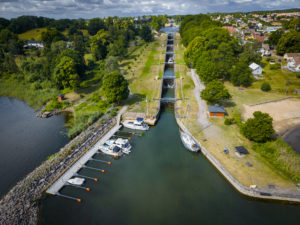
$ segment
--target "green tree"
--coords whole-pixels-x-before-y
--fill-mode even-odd
[[[222,82],[217,80],[216,80],[209,82],[206,86],[206,87],[201,93],[201,98],[202,98],[208,102],[210,104],[214,104],[219,103],[224,100],[232,98],[231,97],[231,96],[226,88]]]
[[[267,92],[271,90],[271,87],[269,83],[267,82],[263,82],[261,86],[261,90]]]
[[[99,18],[94,18],[89,21],[87,29],[89,34],[92,35],[98,34],[97,33],[98,31],[105,28],[105,24],[103,20]]]
[[[271,135],[273,135],[275,131],[274,131],[272,123],[273,119],[269,114],[260,112],[261,111],[257,111],[253,113],[254,118],[249,118],[242,126],[242,131],[245,136],[246,137],[250,140],[257,142],[265,142],[270,139]]]
[[[109,50],[109,55],[114,56],[118,56],[122,57],[126,56],[127,52],[127,44],[128,44],[124,36],[123,35],[119,35],[118,39],[117,39],[112,43],[110,43],[108,48]]]
[[[55,68],[54,73],[54,79],[58,88],[60,89],[67,88],[75,89],[79,84],[79,76],[76,70],[76,65],[75,61],[71,58],[67,56],[63,56],[60,60],[60,61]]]
[[[291,31],[282,35],[282,36],[279,40],[276,46],[276,50],[277,54],[282,55],[286,53],[289,53],[300,52],[300,32],[292,31]]]
[[[107,47],[109,43],[109,33],[105,31],[102,29],[103,30],[99,30],[96,35],[92,36],[90,39],[90,46],[92,54],[95,60],[100,60],[105,58],[107,54]]]
[[[251,70],[247,64],[243,62],[238,62],[231,70],[230,75],[230,79],[231,83],[235,86],[239,86],[241,85],[247,87],[251,85],[253,81],[252,77]]]
[[[41,37],[42,41],[45,45],[46,48],[50,49],[51,45],[52,42],[56,42],[62,40],[66,39],[65,38],[62,33],[60,33],[57,29],[53,28],[52,29],[48,29],[44,32],[42,33]]]
[[[246,43],[243,47],[242,53],[239,55],[240,61],[245,63],[248,65],[254,62],[258,64],[260,64],[262,58],[261,55],[258,51],[261,46],[261,44],[257,42],[253,42],[255,43]]]
[[[270,37],[269,37],[267,42],[271,45],[274,46],[276,46],[278,42],[284,33],[283,30],[279,29],[280,30],[277,30],[271,33]]]
[[[127,81],[118,70],[105,75],[103,79],[102,89],[107,101],[110,103],[116,103],[127,98],[129,94],[128,83]]]
[[[141,29],[139,33],[139,34],[143,40],[147,42],[151,42],[153,40],[153,36],[151,31],[151,27],[150,29],[149,25],[144,24]]]
[[[114,71],[118,71],[119,69],[119,65],[117,57],[111,56],[110,56],[105,60],[104,69],[105,73],[110,73]]]

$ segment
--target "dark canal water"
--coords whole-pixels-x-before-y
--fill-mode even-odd
[[[39,225],[154,225],[241,225],[280,225],[284,224],[299,225],[300,206],[279,204],[252,200],[244,197],[237,193],[201,154],[194,154],[185,149],[179,137],[179,131],[174,116],[174,108],[169,105],[162,105],[161,116],[156,126],[152,128],[141,136],[135,135],[131,142],[133,149],[130,155],[114,160],[110,167],[105,168],[107,172],[103,176],[97,172],[84,169],[80,171],[81,174],[94,177],[100,177],[100,182],[87,181],[85,186],[91,188],[91,193],[72,187],[65,187],[60,193],[72,196],[82,198],[82,203],[56,196],[45,196],[41,203]],[[164,92],[164,97],[174,97],[174,89],[170,89]],[[93,161],[88,164],[94,167],[104,168],[103,164]],[[107,156],[98,154],[95,158],[113,160]]]
[[[68,138],[61,133],[66,131],[64,127],[64,115],[56,116],[46,119],[37,118],[35,115],[35,111],[25,103],[19,100],[5,97],[0,97],[0,196],[4,195],[7,191],[23,177],[30,172],[49,156],[57,151],[68,142]]]

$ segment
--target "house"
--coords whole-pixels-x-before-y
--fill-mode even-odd
[[[238,32],[237,28],[236,28],[232,26],[225,26],[221,27],[229,31],[230,35],[232,35],[236,32]]]
[[[58,101],[63,101],[64,99],[64,95],[63,94],[59,94],[58,97]]]
[[[253,63],[249,65],[249,67],[252,71],[252,74],[255,79],[260,79],[259,77],[262,73],[262,67],[259,65],[253,62]]]
[[[221,106],[217,104],[216,104],[212,106],[211,105],[209,106],[208,107],[209,116],[214,117],[224,117],[226,115],[226,111],[225,111],[224,107]]]
[[[42,42],[40,41],[28,41],[26,45],[24,45],[24,48],[32,48],[30,47],[42,48],[40,49],[44,48],[44,46]]]
[[[291,60],[295,57],[299,57],[300,55],[300,53],[285,53],[284,56],[284,58],[287,62]]]
[[[282,28],[282,26],[270,26],[266,27],[266,32],[270,33]]]
[[[260,52],[262,57],[265,56],[271,56],[271,54],[269,44],[262,44],[262,46],[259,51]]]
[[[300,72],[300,53],[287,53],[284,55],[284,59],[288,60],[287,61],[287,69],[288,69],[293,72]]]

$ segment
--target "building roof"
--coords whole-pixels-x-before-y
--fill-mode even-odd
[[[218,113],[226,113],[225,109],[221,106],[217,104],[216,104],[212,106],[210,105],[208,106],[208,110],[209,112]]]
[[[27,44],[41,44],[43,42],[39,41],[28,41]]]
[[[300,53],[285,53],[285,56],[290,57],[299,57],[300,55]]]
[[[253,70],[255,70],[261,67],[261,66],[253,62],[253,63],[248,66]]]
[[[235,148],[237,152],[239,152],[241,154],[249,154],[248,150],[243,146],[236,146]]]

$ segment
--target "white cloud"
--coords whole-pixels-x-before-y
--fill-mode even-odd
[[[275,9],[292,8],[299,7],[299,0],[0,0],[0,16],[9,18],[24,15],[30,15],[45,16],[59,18],[67,17],[70,18],[76,18],[81,17],[86,18],[114,16],[133,16],[147,14],[192,14],[212,12],[217,12],[250,11],[254,10]]]

